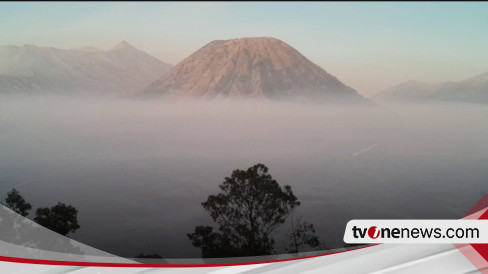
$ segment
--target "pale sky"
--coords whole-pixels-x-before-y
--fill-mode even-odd
[[[381,90],[404,81],[414,79],[426,81],[461,80],[488,71],[488,2],[404,2],[398,3],[360,2],[263,2],[259,3],[241,2],[232,3],[202,2],[68,2],[20,2],[0,2],[0,45],[17,45],[30,44],[63,48],[90,46],[107,49],[124,40],[166,62],[175,64],[199,48],[213,40],[246,37],[266,36],[278,38],[291,45],[312,61],[364,95],[369,96]]]

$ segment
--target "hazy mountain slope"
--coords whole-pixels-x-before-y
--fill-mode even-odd
[[[379,93],[372,98],[377,101],[400,103],[444,102],[484,103],[488,103],[488,72],[481,74],[462,81],[456,82],[426,83],[415,81],[409,81],[387,89]]]
[[[337,78],[329,74],[321,68],[310,61],[293,48],[280,40],[272,38],[241,38],[243,39],[221,40],[213,41],[198,50],[175,66],[166,74],[145,89],[141,91],[140,96],[162,98],[202,98],[206,99],[223,98],[258,98],[276,100],[335,101],[347,101],[360,102],[365,101],[356,91],[340,82]]]
[[[47,93],[80,94],[118,95],[136,92],[155,80],[162,74],[169,70],[171,66],[144,52],[133,47],[126,42],[122,42],[113,48],[107,51],[90,48],[68,49],[44,48],[31,45],[17,46],[0,46],[0,93]]]

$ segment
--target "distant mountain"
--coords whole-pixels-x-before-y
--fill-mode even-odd
[[[213,41],[201,48],[172,68],[169,72],[140,92],[140,96],[155,98],[199,98],[203,99],[236,98],[257,98],[271,100],[283,100],[325,102],[363,102],[367,101],[353,89],[347,86],[321,68],[310,61],[292,47],[277,39],[263,37],[265,38],[248,38]]]
[[[488,72],[484,73],[462,81],[456,82],[427,83],[415,81],[409,81],[387,89],[379,93],[373,97],[374,100],[379,101],[401,103],[441,102],[453,102],[476,103],[488,103]]]
[[[138,91],[157,79],[170,69],[171,65],[163,62],[123,41],[110,50],[101,50],[91,47],[72,49],[62,49],[38,47],[33,45],[15,46],[0,46],[0,93],[67,94],[127,95]]]

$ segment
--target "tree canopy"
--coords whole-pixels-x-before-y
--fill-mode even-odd
[[[77,216],[78,210],[72,206],[63,203],[59,203],[51,208],[38,208],[36,211],[36,216],[33,220],[38,224],[56,232],[62,235],[66,235],[70,232],[74,232],[80,227],[78,223]]]
[[[26,201],[14,187],[10,192],[7,193],[7,196],[5,200],[5,205],[11,209],[15,212],[23,216],[27,216],[32,208],[31,204],[27,202]]]
[[[318,237],[315,233],[315,229],[313,224],[306,222],[302,222],[299,220],[295,223],[291,219],[292,230],[289,232],[288,241],[283,244],[284,249],[289,253],[297,253],[305,249],[311,248],[317,250],[325,247],[325,245],[321,243]]]
[[[218,225],[218,232],[209,226],[197,226],[193,233],[187,234],[193,245],[200,248],[202,252],[202,257],[217,257],[252,256],[273,254],[274,240],[271,234],[277,227],[284,223],[287,218],[300,203],[289,185],[281,187],[268,172],[268,168],[262,164],[257,164],[245,170],[233,170],[231,177],[226,177],[223,183],[219,186],[221,193],[214,195],[210,195],[206,201],[201,204]]]

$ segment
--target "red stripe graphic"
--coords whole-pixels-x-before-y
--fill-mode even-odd
[[[235,266],[259,264],[283,262],[290,261],[313,258],[336,254],[357,250],[363,249],[369,247],[376,246],[374,245],[366,246],[347,250],[324,254],[310,256],[297,258],[293,258],[269,261],[250,262],[238,263],[207,264],[155,264],[133,263],[114,263],[92,262],[61,261],[51,260],[34,259],[24,258],[18,258],[12,257],[0,256],[0,261],[18,263],[50,265],[75,266],[98,267],[124,267],[147,268],[183,268],[194,267],[212,267]]]
[[[488,244],[471,244],[465,245],[455,244],[459,251],[483,274],[488,274]],[[488,210],[486,209],[488,206],[488,194],[486,194],[465,216],[463,219],[475,219],[477,216],[470,216],[482,210],[486,210],[476,219],[488,219]]]
[[[472,247],[488,262],[488,244],[471,244]],[[486,210],[480,217],[479,219],[482,220],[487,220],[488,218],[488,210]],[[485,195],[486,200],[484,201],[488,201],[488,196]]]

